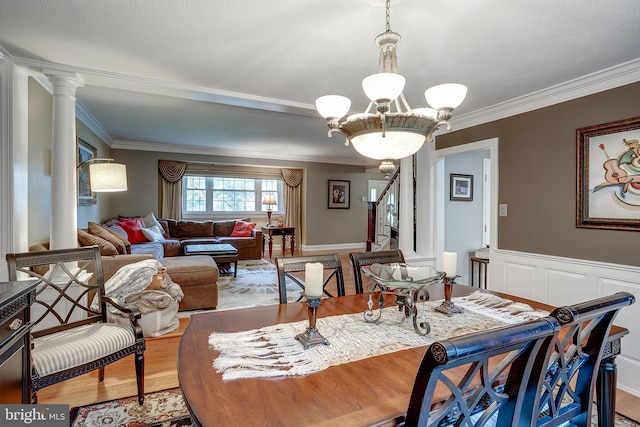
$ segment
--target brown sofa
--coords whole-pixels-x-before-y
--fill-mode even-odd
[[[197,221],[189,220],[157,219],[165,231],[165,239],[169,241],[179,242],[180,247],[178,255],[184,254],[184,247],[189,244],[229,244],[235,247],[238,251],[238,258],[241,260],[252,259],[260,259],[262,256],[262,232],[258,229],[253,229],[251,235],[247,237],[231,237],[236,221],[241,221],[250,222],[250,217],[237,220],[213,220]],[[174,256],[175,251],[175,244],[168,253],[166,245],[165,247],[165,257]]]

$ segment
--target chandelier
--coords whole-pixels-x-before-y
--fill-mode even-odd
[[[380,170],[387,177],[395,171],[394,161],[414,154],[421,148],[427,138],[431,142],[433,132],[443,125],[451,130],[450,120],[454,109],[465,99],[467,86],[451,83],[434,86],[425,91],[426,102],[433,108],[411,108],[403,93],[405,78],[397,72],[396,45],[401,37],[390,29],[390,0],[386,0],[386,31],[376,37],[375,41],[379,48],[379,73],[371,75],[363,79],[362,84],[363,89],[370,102],[364,113],[351,115],[341,122],[342,117],[348,112],[351,106],[350,99],[337,95],[322,96],[316,100],[316,109],[327,121],[329,138],[335,132],[342,134],[345,138],[345,146],[351,144],[362,156],[381,161]],[[375,103],[375,112],[371,111]]]

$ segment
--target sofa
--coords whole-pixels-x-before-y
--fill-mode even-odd
[[[127,253],[136,254],[150,254],[156,259],[160,259],[184,255],[184,247],[189,244],[230,244],[238,250],[238,259],[242,260],[251,259],[260,259],[262,255],[262,232],[255,228],[255,223],[250,222],[250,218],[227,220],[212,220],[198,221],[190,220],[158,219],[151,213],[143,217],[123,217],[113,218],[101,225],[112,233],[116,233],[124,238]],[[137,221],[139,227],[144,234],[134,234],[137,230],[124,229],[129,221],[135,229]],[[149,231],[157,226],[159,235]]]
[[[234,220],[213,220],[197,221],[189,220],[157,219],[161,225],[165,234],[165,238],[169,240],[177,240],[180,245],[180,254],[184,254],[184,247],[189,244],[229,244],[235,247],[238,251],[238,259],[242,260],[253,259],[260,259],[262,256],[263,239],[262,232],[254,228],[256,223],[251,223],[249,218]],[[244,225],[246,236],[238,236],[234,235],[234,230],[238,230],[238,225]],[[246,224],[254,224],[247,228]]]

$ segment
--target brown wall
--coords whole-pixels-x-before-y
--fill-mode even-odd
[[[508,217],[498,217],[498,248],[517,251],[638,266],[640,262],[640,232],[628,231],[576,228],[576,185],[577,173],[576,130],[580,128],[640,116],[640,82],[615,89],[481,125],[437,136],[437,149],[449,147],[496,137],[499,139],[499,196],[494,206],[508,204]]]

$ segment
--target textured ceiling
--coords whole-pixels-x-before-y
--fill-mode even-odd
[[[342,137],[327,138],[325,121],[316,113],[313,104],[318,96],[333,93],[351,97],[353,112],[363,111],[368,103],[361,88],[361,78],[378,71],[375,36],[385,30],[385,9],[371,6],[372,0],[234,1],[186,0],[113,0],[105,1],[65,0],[46,2],[39,0],[0,0],[0,51],[35,72],[47,68],[77,72],[86,83],[77,92],[77,98],[102,126],[109,144],[119,148],[167,149],[262,157],[365,164],[365,160],[350,147],[344,147]],[[450,0],[446,1],[408,0],[391,8],[391,29],[402,35],[398,48],[398,71],[407,78],[405,94],[412,107],[426,106],[423,95],[425,88],[443,82],[460,82],[470,87],[467,98],[455,114],[463,116],[640,58],[640,8],[636,0],[518,0]]]

